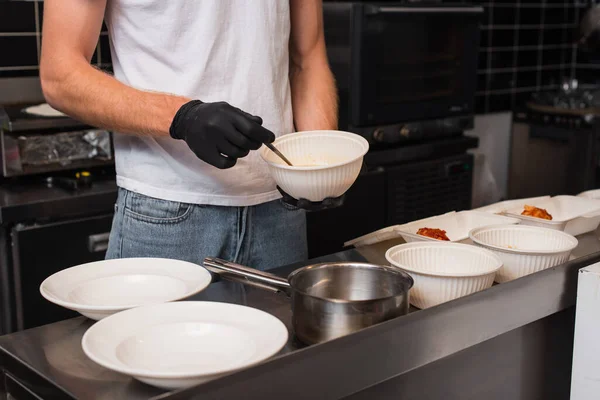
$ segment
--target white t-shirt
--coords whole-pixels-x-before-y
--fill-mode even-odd
[[[288,42],[290,27],[289,2],[285,0],[108,0],[106,20],[111,40],[111,51],[115,77],[122,82],[135,88],[177,94],[207,102],[224,101],[263,119],[263,125],[278,136],[294,131],[288,70],[289,66]],[[234,168],[220,170],[198,159],[183,141],[169,138],[115,134],[114,140],[116,157],[117,183],[121,187],[153,197],[188,203],[233,206],[249,206],[280,198],[266,165],[255,150],[238,161]]]

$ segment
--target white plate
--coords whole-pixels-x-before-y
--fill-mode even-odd
[[[564,231],[569,234],[575,236],[592,231],[598,228],[600,221],[600,200],[589,199],[584,197],[570,196],[557,196],[534,205],[546,210],[552,215],[553,219],[549,220],[521,215],[524,207],[516,207],[509,210],[505,214],[519,218],[523,221],[520,224],[544,227],[550,229]]]
[[[192,386],[222,376],[258,363],[276,354],[287,342],[288,332],[284,324],[271,314],[249,307],[225,303],[188,301],[140,307],[113,315],[93,325],[84,335],[82,341],[83,350],[90,359],[104,367],[133,377],[151,385],[167,389],[174,389]]]
[[[464,211],[460,212],[451,212],[446,214],[404,224],[396,227],[396,232],[403,237],[407,243],[418,241],[437,241],[439,240],[416,234],[418,230],[425,227],[445,230],[448,238],[452,242],[471,243],[469,237],[469,232],[474,228],[493,225],[510,224],[517,224],[521,221],[517,218],[514,218],[476,211]]]
[[[76,266],[57,272],[42,282],[40,292],[47,300],[63,307],[76,311],[89,318],[98,320],[120,311],[138,306],[180,300],[195,294],[206,288],[211,283],[211,275],[205,268],[199,265],[183,261],[157,258],[124,258],[126,259],[105,260]]]

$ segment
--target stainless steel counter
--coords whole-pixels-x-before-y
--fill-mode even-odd
[[[426,310],[417,310],[407,315],[323,344],[304,346],[292,337],[280,354],[260,365],[190,389],[168,393],[104,369],[86,358],[80,347],[81,336],[92,323],[82,317],[14,334],[0,338],[0,367],[11,377],[0,381],[0,390],[30,390],[42,398],[108,399],[173,399],[276,398],[297,399],[378,398],[429,399],[516,399],[543,398],[549,389],[560,398],[567,398],[570,374],[558,373],[557,367],[570,370],[570,354],[572,350],[573,308],[576,292],[577,271],[584,266],[600,261],[600,232],[579,237],[580,243],[569,263]],[[247,304],[268,311],[279,318],[290,328],[291,311],[288,299],[281,295],[249,288]],[[350,250],[319,259],[385,262],[384,253],[394,242],[388,242],[355,250]],[[295,265],[276,269],[276,274],[285,275],[299,266]]]

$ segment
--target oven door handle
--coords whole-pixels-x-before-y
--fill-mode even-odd
[[[482,6],[468,7],[413,7],[391,6],[367,6],[366,14],[370,15],[388,13],[421,13],[425,14],[442,13],[481,14],[484,10]]]

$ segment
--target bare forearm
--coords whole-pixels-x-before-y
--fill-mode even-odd
[[[41,76],[44,93],[49,103],[54,107],[75,118],[91,125],[125,133],[159,135],[168,135],[171,122],[178,109],[189,100],[183,97],[160,93],[146,92],[132,88],[121,83],[111,76],[90,66],[85,59],[72,60],[68,63],[55,64],[50,68],[46,68],[42,63]],[[56,65],[69,65],[68,71]]]
[[[337,129],[338,123],[338,115],[337,111],[338,104],[336,88],[333,76],[326,62],[320,61],[314,65],[303,67],[293,66],[290,76],[291,82],[292,97],[294,120],[295,126],[297,130],[304,130]]]

